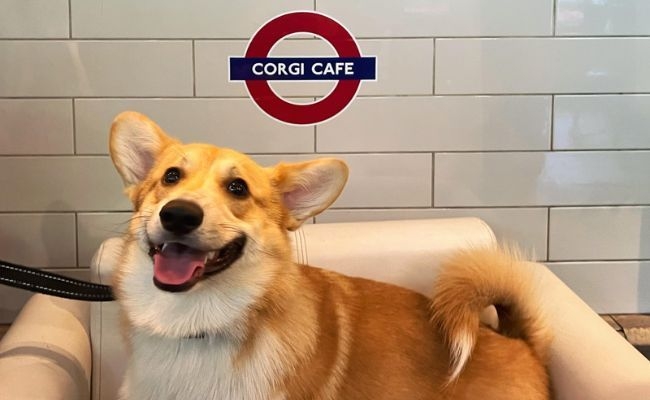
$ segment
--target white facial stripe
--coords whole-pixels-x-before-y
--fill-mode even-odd
[[[472,334],[468,332],[462,332],[457,335],[457,339],[451,345],[452,366],[453,370],[449,381],[452,382],[456,379],[462,371],[469,360],[474,348],[474,338]]]

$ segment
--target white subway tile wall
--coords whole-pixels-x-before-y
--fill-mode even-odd
[[[128,229],[131,216],[130,212],[101,212],[97,213],[77,213],[76,227],[78,234],[77,246],[78,262],[78,266],[83,267],[88,267],[94,254],[99,247],[102,241],[108,237],[119,236]]]
[[[2,40],[0,44],[0,96],[7,97],[85,97],[108,96],[191,96],[193,92],[192,41],[74,41]]]
[[[566,208],[554,208],[550,209],[549,232],[549,259],[554,261],[563,260],[621,260],[650,259],[650,207],[620,207]]]
[[[366,97],[358,99],[339,117],[318,128],[317,147],[318,152],[354,152],[373,151],[384,152],[407,151],[485,151],[508,150],[550,150],[551,124],[551,96],[412,96],[406,97]]]
[[[6,188],[0,198],[0,213],[19,212],[72,212],[109,210],[113,211],[130,209],[130,205],[122,191],[122,182],[116,173],[108,156],[54,156],[48,157],[26,156],[24,157],[0,157],[0,171],[4,171],[0,176],[0,187]]]
[[[54,154],[69,155],[74,154],[74,148],[73,107],[71,99],[0,99],[0,155],[33,155],[37,154],[50,155]]]
[[[435,155],[434,205],[442,207],[461,206],[530,206],[587,205],[650,204],[650,151],[584,151],[580,152],[515,152],[439,153]]]
[[[2,259],[11,262],[22,262],[33,265],[56,267],[68,267],[76,265],[75,220],[74,213],[26,213],[22,214],[0,214],[0,252]]]
[[[650,60],[650,38],[645,37],[621,38],[512,38],[442,39],[436,40],[436,63],[435,78],[436,92],[442,94],[569,93],[630,93],[650,91],[650,74],[646,73]]]
[[[604,0],[557,0],[556,13],[556,35],[561,36],[613,36],[636,35],[650,35],[650,25],[647,21],[650,17],[650,2],[646,0]]]
[[[483,0],[430,0],[384,1],[362,0],[358,1],[338,0],[316,0],[316,10],[334,16],[343,23],[358,37],[415,37],[484,36],[551,36],[553,21],[552,14],[553,2],[549,0],[489,0],[489,4]]]
[[[185,0],[180,2],[172,0],[112,0],[108,2],[101,0],[71,0],[72,38],[131,38],[135,39],[186,38],[248,38],[265,22],[273,16],[293,10],[313,9],[313,0],[294,0],[272,1],[241,0],[228,2],[201,0]]]
[[[120,112],[126,110],[137,110],[149,116],[168,132],[172,132],[187,141],[213,143],[223,147],[231,147],[247,153],[308,153],[314,150],[314,136],[312,127],[290,126],[279,124],[259,111],[251,101],[244,98],[232,99],[199,98],[135,99],[121,98],[117,99],[75,99],[76,154],[108,154],[108,132],[113,118]]]
[[[68,0],[32,0],[28,1],[20,0],[0,0],[0,38],[69,38],[69,19]]]
[[[650,149],[650,95],[581,95],[579,96],[556,96],[554,104],[554,134],[553,149],[558,150],[607,149]]]
[[[404,219],[445,218],[478,217],[487,223],[504,244],[516,244],[526,251],[528,256],[532,259],[543,260],[547,258],[546,252],[547,246],[547,208],[529,208],[519,207],[517,208],[433,208],[421,209],[417,208],[385,209],[330,209],[315,218],[317,223],[363,221],[374,221]]]
[[[650,300],[647,295],[650,290],[650,261],[597,261],[593,262],[549,262],[548,267],[598,313],[647,313],[650,308]]]
[[[107,154],[108,131],[113,115],[128,109],[144,112],[159,122],[164,129],[186,141],[209,142],[247,152],[264,165],[328,155],[344,158],[351,166],[350,182],[340,199],[314,222],[469,216],[484,218],[503,241],[516,242],[544,262],[600,312],[650,311],[650,24],[650,2],[643,0],[612,1],[560,0],[357,0],[309,0],[228,2],[156,0],[131,1],[69,0],[0,0],[0,171],[0,258],[74,274],[85,274],[93,253],[103,238],[119,234],[128,226],[130,206]],[[228,81],[228,56],[243,56],[249,38],[266,20],[290,10],[316,10],[338,19],[357,37],[363,54],[378,56],[378,81],[362,83],[357,100],[333,121],[309,127],[283,125],[265,116],[248,97],[244,83]],[[329,43],[298,33],[275,45],[271,55],[336,55]],[[279,94],[295,102],[311,102],[328,93],[335,83],[275,83],[271,85]],[[0,286],[0,322],[10,321],[25,299],[24,293]]]

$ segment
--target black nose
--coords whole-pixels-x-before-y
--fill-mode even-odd
[[[173,200],[164,205],[159,214],[162,225],[167,231],[180,235],[186,234],[196,229],[201,225],[203,218],[203,212],[200,206],[192,202],[181,200]]]

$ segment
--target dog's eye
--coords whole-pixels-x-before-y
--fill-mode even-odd
[[[244,180],[240,178],[236,178],[228,184],[227,189],[230,193],[237,197],[243,197],[247,196],[249,192],[247,184]]]
[[[178,182],[181,178],[181,172],[179,168],[175,167],[172,167],[167,169],[164,175],[162,180],[163,184],[170,185],[172,185]]]

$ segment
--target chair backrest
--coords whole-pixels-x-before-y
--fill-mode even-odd
[[[440,219],[347,223],[320,224],[306,225],[291,235],[295,252],[295,260],[300,263],[323,267],[352,276],[359,276],[400,285],[427,294],[435,277],[440,261],[451,252],[462,248],[486,246],[496,243],[494,234],[484,222],[475,218],[459,218],[455,219]],[[124,369],[126,359],[119,328],[119,317],[116,303],[94,303],[91,308],[91,340],[93,348],[93,364],[92,399],[97,400],[111,400],[116,398]],[[119,238],[110,238],[102,244],[93,258],[91,269],[95,281],[110,284],[112,273],[122,249],[123,241]]]

